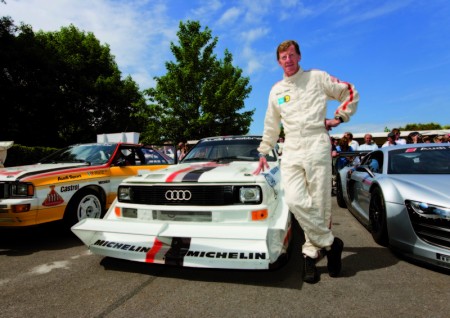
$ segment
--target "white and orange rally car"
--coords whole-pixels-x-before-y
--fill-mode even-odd
[[[134,143],[111,142],[72,145],[53,154],[43,159],[38,164],[4,168],[0,168],[0,227],[20,227],[40,224],[63,219],[70,226],[85,218],[100,218],[109,207],[116,197],[118,186],[125,178],[163,168],[174,162],[172,158],[150,146],[146,146]]]
[[[72,227],[72,231],[86,244],[93,253],[110,257],[142,262],[194,267],[249,269],[268,269],[282,263],[277,260],[285,260],[291,236],[291,214],[284,200],[280,179],[279,161],[276,152],[272,151],[267,157],[270,168],[258,175],[253,174],[258,164],[259,156],[257,149],[261,141],[261,136],[228,136],[201,139],[179,164],[143,175],[128,178],[119,186],[117,198],[108,211],[103,219],[84,219]]]

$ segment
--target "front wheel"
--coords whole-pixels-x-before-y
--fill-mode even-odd
[[[76,193],[69,203],[69,204],[65,213],[64,218],[68,226],[72,226],[80,221],[85,218],[101,218],[103,211],[103,204],[101,199],[99,195],[96,191],[89,189]]]
[[[386,209],[384,197],[381,189],[377,187],[372,191],[369,209],[370,229],[375,242],[382,246],[387,246],[389,241],[387,227],[386,213]]]

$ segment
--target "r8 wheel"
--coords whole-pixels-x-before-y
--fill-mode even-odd
[[[371,193],[371,198],[369,207],[369,211],[370,229],[375,242],[382,246],[387,246],[389,241],[387,227],[386,213],[386,209],[384,197],[382,192],[380,188],[376,186]]]

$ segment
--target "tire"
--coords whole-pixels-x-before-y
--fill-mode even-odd
[[[380,188],[376,186],[371,193],[371,198],[369,208],[370,231],[375,242],[382,246],[388,246],[389,240],[387,228],[386,209],[384,197],[382,192]]]
[[[64,220],[66,224],[70,227],[77,223],[85,218],[102,218],[104,209],[104,204],[99,194],[95,191],[91,189],[86,189],[80,191],[73,196],[68,205],[64,215]]]
[[[338,206],[342,208],[347,208],[347,206],[343,196],[342,187],[342,183],[341,178],[339,172],[338,172],[336,176],[336,197]]]

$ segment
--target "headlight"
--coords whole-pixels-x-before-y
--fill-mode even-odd
[[[241,203],[246,203],[251,202],[260,203],[261,201],[261,189],[258,187],[241,187],[239,190],[239,198]]]
[[[132,189],[129,187],[119,187],[118,190],[118,200],[121,201],[131,201],[132,199]]]
[[[432,216],[437,217],[435,218],[442,217],[448,219],[450,219],[450,208],[442,207],[427,203],[418,201],[409,201],[409,203],[411,207],[414,211],[415,212],[421,215]]]
[[[11,196],[19,196],[23,197],[24,196],[28,196],[30,197],[34,195],[34,188],[33,184],[29,183],[24,183],[18,182],[20,183],[13,183],[11,186]]]

